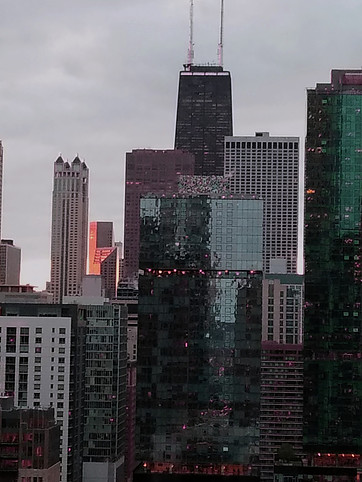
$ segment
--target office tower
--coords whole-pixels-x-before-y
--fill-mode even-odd
[[[77,306],[68,306],[40,304],[9,304],[0,305],[1,311],[0,323],[1,329],[0,392],[14,397],[15,406],[22,408],[41,408],[54,407],[55,417],[61,428],[60,459],[61,463],[62,481],[82,482],[81,457],[82,453],[83,433],[84,367],[84,319],[78,313]]]
[[[174,473],[213,470],[228,474],[250,474],[250,464],[257,457],[260,389],[262,240],[262,201],[235,196],[205,194],[197,195],[148,196],[141,199],[140,267],[143,271],[139,281],[137,403],[138,459],[143,461],[148,471],[170,470]]]
[[[124,246],[123,279],[133,279],[138,277],[139,252],[139,207],[140,197],[148,193],[160,193],[164,194],[169,193],[173,194],[177,192],[177,188],[178,176],[182,174],[194,174],[194,158],[192,154],[186,153],[181,151],[167,150],[134,150],[126,155],[126,175],[125,198]]]
[[[89,171],[85,163],[80,161],[78,156],[70,163],[66,162],[60,157],[54,162],[54,177],[52,209],[51,254],[51,289],[54,296],[54,302],[58,303],[62,301],[63,296],[70,296],[79,294],[80,284],[86,272],[88,221],[88,183]]]
[[[307,107],[305,233],[305,333],[304,339],[305,357],[305,446],[308,451],[335,454],[362,454],[362,384],[361,338],[362,324],[361,214],[362,172],[362,70],[332,70],[330,83],[317,84],[315,88],[307,91]]]
[[[184,71],[180,71],[176,120],[175,147],[195,154],[195,175],[223,175],[224,169],[224,137],[233,135],[231,79],[230,72],[223,70],[222,66],[204,66],[186,65]]]
[[[59,448],[60,442],[60,430],[54,419],[54,409],[22,409],[14,408],[12,397],[0,397],[0,478],[2,482],[35,481],[49,481],[60,482]]]
[[[97,248],[110,247],[114,247],[113,222],[107,222],[93,221],[90,222],[89,237],[89,274],[93,274],[100,275],[100,269],[99,262],[95,261],[96,253]]]
[[[1,238],[2,218],[2,193],[3,175],[3,149],[2,142],[0,139],[0,238]]]
[[[89,274],[101,275],[104,285],[105,297],[111,299],[115,299],[118,284],[119,274],[119,256],[118,247],[115,246],[113,234],[113,222],[90,222],[89,247]]]
[[[19,285],[20,281],[21,253],[21,249],[13,245],[13,240],[2,239],[0,245],[0,285]]]
[[[127,331],[127,311],[125,307],[118,305],[80,305],[86,321],[86,334],[85,357],[86,365],[85,374],[83,457],[83,482],[123,482],[125,469],[126,413],[126,397]]]
[[[274,481],[274,465],[277,461],[278,451],[287,444],[295,456],[295,463],[300,464],[303,453],[303,361],[302,344],[281,343],[272,341],[262,341],[261,374],[260,432],[259,458],[261,469],[261,481]]]
[[[299,139],[295,137],[270,137],[268,132],[257,132],[255,136],[229,137],[225,138],[225,174],[230,180],[230,188],[233,193],[256,195],[264,200],[264,269],[266,273],[296,273],[297,267],[298,241],[298,201],[299,179]]]
[[[266,274],[263,283],[263,318],[262,341],[272,341],[283,344],[301,344],[303,340],[303,311],[304,279],[302,275],[290,274]]]

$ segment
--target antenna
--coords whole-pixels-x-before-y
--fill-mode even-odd
[[[190,29],[189,44],[187,60],[187,65],[190,66],[193,64],[194,58],[194,44],[193,40],[194,20],[194,0],[190,0]]]
[[[218,47],[218,62],[219,66],[223,67],[223,43],[224,23],[224,0],[221,0],[221,12],[220,31],[220,37]]]

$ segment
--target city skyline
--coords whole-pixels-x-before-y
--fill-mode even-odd
[[[111,219],[115,222],[116,240],[121,239],[123,222],[122,216],[123,172],[125,152],[134,148],[173,148],[173,141],[178,74],[186,59],[188,36],[188,1],[138,1],[126,6],[98,1],[89,4],[81,1],[75,6],[66,0],[61,6],[49,5],[38,7],[35,17],[32,3],[21,0],[14,6],[0,0],[4,21],[2,50],[2,82],[0,134],[4,147],[3,237],[14,239],[23,252],[22,282],[36,284],[43,289],[49,277],[50,258],[51,182],[52,165],[60,151],[73,157],[80,152],[92,171],[90,219]],[[233,74],[234,135],[252,135],[256,131],[269,131],[271,135],[290,135],[304,138],[306,88],[314,85],[316,80],[328,82],[331,68],[359,68],[360,55],[357,51],[361,34],[356,14],[357,2],[351,0],[343,2],[320,0],[309,7],[299,0],[288,6],[281,0],[270,2],[263,0],[255,4],[231,0],[226,2],[224,67]],[[216,60],[219,14],[219,1],[199,0],[195,6],[195,63]],[[323,24],[319,21],[323,12]]]

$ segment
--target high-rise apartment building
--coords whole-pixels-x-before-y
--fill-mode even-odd
[[[12,240],[7,240],[2,239],[0,245],[0,285],[19,285],[20,281],[21,255],[21,249],[15,246],[14,245]]]
[[[101,275],[103,282],[105,297],[113,300],[116,296],[119,277],[119,254],[118,247],[114,244],[113,227],[113,222],[90,222],[89,245],[89,274],[97,275]]]
[[[83,329],[84,322],[78,320],[77,306],[69,306],[38,304],[10,304],[1,304],[0,328],[1,326],[0,392],[14,397],[15,406],[26,408],[43,408],[54,407],[55,417],[61,428],[61,436],[60,455],[62,475],[62,481],[81,482],[81,462],[83,414],[80,407],[84,396],[84,374],[83,351],[84,344]]]
[[[224,137],[233,135],[231,74],[220,66],[204,66],[186,65],[184,71],[180,71],[175,134],[175,147],[195,154],[195,175],[223,175],[224,169]]]
[[[52,205],[51,255],[51,290],[54,295],[54,300],[57,304],[62,301],[63,296],[71,296],[78,295],[83,277],[86,273],[88,229],[88,188],[89,168],[77,157],[70,163],[65,161],[60,157],[54,162],[54,179]]]
[[[261,371],[260,433],[259,456],[261,472],[261,480],[270,482],[274,481],[274,464],[277,460],[277,455],[280,448],[287,444],[295,454],[296,460],[300,464],[303,453],[303,353],[301,344],[282,343],[271,341],[262,341]]]
[[[149,193],[160,194],[173,193],[177,192],[178,179],[179,175],[186,174],[194,174],[194,155],[182,151],[172,150],[147,150],[134,150],[126,155],[126,175],[125,198],[124,246],[124,260],[122,274],[123,279],[132,279],[137,278],[139,266],[139,223],[140,209],[139,205],[141,196]]]
[[[307,92],[307,108],[305,228],[305,332],[304,340],[305,358],[305,445],[307,450],[321,453],[362,454],[362,347],[361,343],[362,323],[362,241],[361,234],[362,196],[362,70],[332,70],[330,83],[318,84]]]
[[[138,457],[150,471],[167,470],[182,472],[215,470],[227,474],[250,475],[250,464],[257,459],[259,432],[261,321],[262,215],[262,201],[228,195],[204,194],[198,195],[150,196],[141,199],[141,239],[140,266],[144,274],[140,275],[139,286],[137,403]]]
[[[85,375],[83,456],[83,482],[124,482],[125,478],[126,407],[127,321],[127,311],[125,307],[116,304],[112,304],[79,306],[86,321],[85,360],[86,366]]]
[[[266,273],[297,273],[298,237],[298,203],[299,181],[299,139],[295,137],[270,137],[268,132],[257,132],[255,136],[243,136],[225,137],[225,169],[224,174],[230,179],[230,188],[233,193],[255,195],[264,200],[264,269]]]

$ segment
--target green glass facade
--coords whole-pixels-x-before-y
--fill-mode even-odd
[[[362,70],[356,71],[333,71],[331,84],[317,84],[316,89],[308,90],[308,114],[306,148],[305,248],[305,334],[304,338],[305,354],[305,448],[317,452],[361,453],[362,448],[362,250],[361,216],[362,212]]]
[[[141,200],[141,244],[140,267],[144,272],[139,281],[138,367],[137,378],[137,419],[139,459],[147,462],[179,464],[186,467],[208,464],[236,464],[247,465],[255,461],[258,453],[260,386],[261,306],[262,231],[262,201],[239,199],[235,196],[200,195],[158,198],[148,197]]]
[[[85,377],[83,459],[83,463],[96,462],[100,463],[105,462],[111,463],[116,462],[124,456],[125,446],[126,384],[126,371],[127,355],[126,351],[127,329],[127,308],[116,305],[89,305],[79,307],[86,324],[86,343],[85,358],[86,362]],[[115,480],[121,480],[120,474]]]

